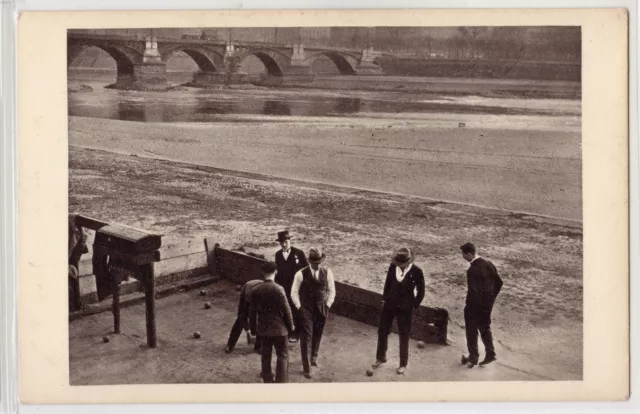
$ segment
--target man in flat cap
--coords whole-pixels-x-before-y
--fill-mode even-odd
[[[278,232],[278,241],[282,247],[275,255],[275,262],[277,266],[277,272],[275,281],[284,288],[291,309],[293,313],[295,330],[289,342],[297,342],[299,336],[300,324],[300,317],[292,301],[291,292],[293,282],[295,274],[300,270],[306,267],[308,263],[303,251],[297,248],[292,246],[292,235],[287,230]]]
[[[287,338],[294,329],[292,314],[283,288],[275,282],[276,266],[274,262],[266,262],[261,269],[265,282],[254,287],[251,295],[250,318],[250,329],[252,334],[260,337],[262,341],[261,354],[262,378],[265,383],[273,383],[274,379],[271,363],[273,349],[275,348],[277,358],[275,379],[276,383],[288,383],[288,363],[289,359]]]
[[[413,311],[418,308],[425,295],[425,281],[423,272],[414,262],[414,256],[409,248],[401,248],[395,252],[388,270],[383,292],[383,304],[378,333],[378,340],[376,360],[372,365],[374,369],[379,367],[387,361],[386,356],[388,344],[388,336],[391,331],[393,320],[396,319],[399,334],[400,346],[400,362],[396,372],[403,375],[408,364],[409,344]]]
[[[468,288],[464,313],[466,336],[469,355],[462,357],[462,363],[471,368],[478,364],[479,355],[478,344],[478,331],[485,348],[485,358],[479,365],[485,365],[497,360],[490,327],[491,323],[491,315],[494,303],[502,287],[503,283],[493,263],[477,255],[475,244],[468,242],[459,247],[463,257],[470,264],[467,273]]]
[[[327,256],[319,248],[310,248],[308,256],[309,265],[296,273],[293,281],[291,293],[292,300],[300,316],[300,333],[301,353],[303,368],[303,374],[307,380],[311,378],[310,366],[317,366],[318,352],[329,310],[335,300],[335,281],[331,270],[322,264]],[[309,354],[311,354],[311,359],[309,362]]]

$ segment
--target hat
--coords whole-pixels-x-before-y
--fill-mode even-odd
[[[281,231],[279,232],[278,233],[278,237],[277,241],[279,242],[283,242],[284,240],[291,239],[291,234],[290,236],[289,231]]]
[[[413,262],[414,258],[413,252],[407,248],[399,248],[394,254],[392,261],[397,266],[408,264]]]
[[[309,251],[308,257],[308,261],[311,263],[315,264],[319,264],[323,262],[327,256],[323,253],[322,253],[320,249],[316,248],[311,248]]]
[[[274,262],[268,261],[269,262],[265,262],[261,267],[261,271],[264,276],[272,274],[277,270],[276,264]]]

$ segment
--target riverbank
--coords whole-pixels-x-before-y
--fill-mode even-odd
[[[497,265],[505,284],[495,309],[494,330],[501,352],[508,353],[512,366],[534,366],[538,374],[551,379],[581,379],[582,372],[582,230],[534,217],[439,202],[431,202],[409,196],[368,192],[342,187],[297,184],[270,177],[247,173],[243,174],[135,156],[72,147],[70,151],[70,210],[111,221],[165,234],[165,241],[212,237],[228,248],[237,248],[271,257],[277,249],[274,236],[278,230],[289,228],[295,236],[294,244],[306,250],[313,245],[321,245],[328,255],[327,263],[333,270],[338,280],[380,292],[392,249],[401,245],[411,246],[417,254],[416,263],[426,271],[428,287],[424,305],[447,308],[451,316],[450,330],[457,350],[464,353],[462,309],[464,301],[466,263],[460,258],[458,246],[469,239],[478,244],[481,253]],[[94,132],[107,126],[96,125]],[[73,133],[74,141],[82,138]]]
[[[317,74],[312,82],[298,83],[289,83],[275,89],[314,89],[340,91],[380,91],[437,94],[456,96],[463,96],[474,95],[486,97],[496,97],[532,99],[581,99],[581,83],[577,81],[509,79],[473,78],[436,76],[402,76],[380,75],[359,76],[351,75],[329,75]],[[68,72],[68,81],[70,85],[84,81],[107,80],[111,83],[115,82],[118,73],[112,69],[70,68]],[[176,71],[167,73],[169,84],[176,86],[185,85],[193,79],[193,72],[185,72]],[[260,75],[253,75],[248,78],[255,85],[232,85],[231,88],[247,88],[262,89],[267,87],[258,86]],[[213,88],[226,88],[222,85],[212,85]]]
[[[467,114],[413,114],[414,119],[408,119],[406,114],[369,114],[350,118],[240,115],[219,115],[214,129],[211,123],[157,123],[69,117],[69,144],[123,153],[157,157],[231,170],[270,175],[276,177],[350,187],[486,207],[495,209],[547,216],[578,223],[582,220],[581,197],[580,122],[576,117],[548,116],[498,116]]]

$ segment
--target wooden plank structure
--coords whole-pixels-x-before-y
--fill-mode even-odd
[[[93,243],[92,266],[96,281],[98,300],[102,300],[111,295],[113,299],[112,310],[114,318],[114,332],[120,334],[120,302],[119,284],[130,275],[141,282],[145,293],[147,339],[147,343],[150,348],[155,348],[157,344],[156,325],[154,263],[160,261],[160,253],[158,249],[162,246],[161,235],[152,234],[139,230],[119,225],[111,224],[85,216],[78,215],[75,222],[78,227],[95,230],[95,237]]]

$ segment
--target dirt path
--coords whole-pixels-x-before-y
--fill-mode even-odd
[[[469,239],[481,248],[480,253],[495,262],[506,284],[495,307],[494,326],[496,339],[518,367],[521,359],[539,367],[538,374],[555,379],[582,378],[582,231],[578,228],[559,225],[529,216],[421,200],[407,196],[397,196],[329,186],[301,185],[252,174],[232,174],[211,168],[196,168],[182,164],[98,151],[70,148],[70,209],[111,221],[164,233],[167,240],[214,237],[225,247],[244,249],[272,257],[277,248],[274,237],[277,231],[287,227],[295,234],[295,244],[304,249],[317,245],[324,247],[328,256],[327,263],[341,281],[380,291],[391,250],[400,245],[408,245],[416,251],[418,264],[426,270],[428,287],[424,304],[449,309],[452,338],[461,338],[466,264],[460,257],[458,246]],[[465,349],[460,339],[456,345],[460,353]]]

